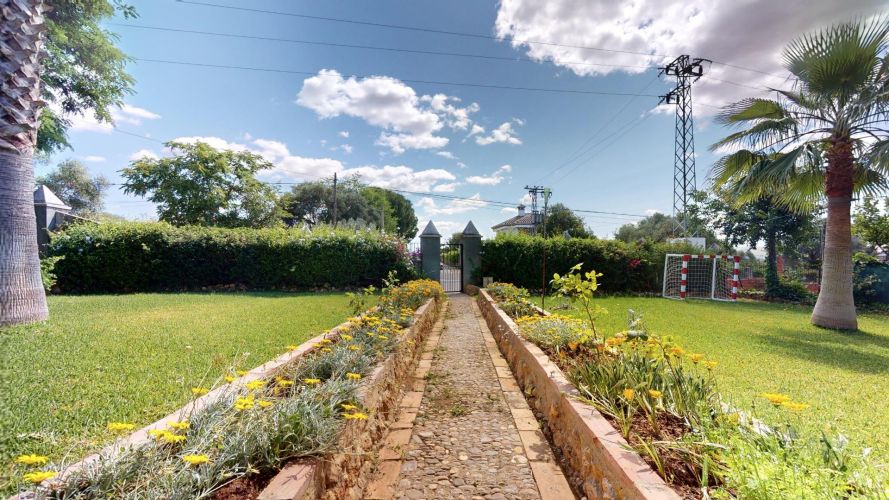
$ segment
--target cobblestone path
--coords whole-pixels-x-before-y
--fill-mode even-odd
[[[438,335],[435,330],[428,340],[410,391],[405,394],[399,419],[390,432],[380,456],[377,478],[367,490],[366,498],[429,499],[436,498],[461,499],[570,499],[574,497],[535,419],[497,347],[473,299],[461,294],[451,295],[442,333]]]

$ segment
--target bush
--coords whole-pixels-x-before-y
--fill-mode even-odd
[[[868,307],[889,302],[889,264],[882,264],[875,257],[862,253],[856,253],[853,257],[854,266],[853,291],[856,305]]]
[[[546,277],[547,285],[553,273],[566,274],[578,261],[583,263],[583,271],[595,270],[609,277],[600,285],[604,293],[661,292],[665,254],[670,253],[685,253],[688,248],[655,243],[629,244],[620,241],[576,238],[568,239],[557,237],[547,239],[518,234],[514,235],[500,235],[496,238],[484,241],[482,249],[482,276],[491,276],[496,281],[510,282],[520,287],[536,290],[541,288],[541,265],[545,247],[547,262]]]
[[[57,282],[57,277],[55,271],[55,266],[62,257],[49,257],[41,259],[41,278],[44,289],[46,293],[51,293],[55,287]]]
[[[379,284],[391,269],[404,278],[410,277],[411,272],[404,244],[399,239],[372,232],[358,232],[321,228],[310,231],[284,228],[268,229],[198,227],[194,226],[175,227],[164,223],[130,223],[85,223],[72,226],[53,236],[50,246],[51,255],[64,258],[54,266],[59,288],[65,292],[91,293],[194,289],[231,285],[255,289],[301,289],[315,287],[340,287]]]

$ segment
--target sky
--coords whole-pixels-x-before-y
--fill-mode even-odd
[[[657,102],[675,83],[656,69],[682,53],[714,61],[704,64],[705,76],[693,85],[697,185],[704,188],[710,167],[719,156],[707,147],[731,131],[711,122],[721,105],[790,86],[780,61],[782,48],[797,35],[842,21],[880,13],[885,3],[871,0],[638,0],[619,2],[609,0],[397,1],[341,1],[129,0],[139,13],[138,19],[111,19],[104,25],[119,36],[119,47],[133,59],[127,67],[138,83],[114,113],[114,124],[98,123],[93,116],[71,116],[70,148],[37,167],[38,176],[68,157],[83,161],[92,172],[120,184],[119,170],[140,157],[168,155],[164,141],[203,141],[217,147],[258,152],[275,166],[259,176],[284,190],[301,181],[358,175],[366,183],[409,193],[422,227],[431,219],[444,236],[462,229],[471,220],[484,236],[492,236],[491,226],[516,214],[515,205],[527,200],[525,185],[550,187],[552,200],[577,210],[598,237],[611,237],[618,227],[657,211],[671,214],[673,194],[674,108]],[[154,204],[112,187],[106,198],[106,211],[133,219],[156,219]]]

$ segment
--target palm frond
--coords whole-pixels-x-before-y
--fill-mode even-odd
[[[751,151],[752,150],[743,149],[725,156],[716,161],[713,166],[709,175],[711,184],[715,189],[728,184],[734,179],[746,177],[753,165],[766,158],[764,154]]]
[[[768,119],[771,120],[778,120],[788,117],[787,113],[783,106],[777,101],[768,99],[756,98],[747,98],[740,101],[725,106],[722,110],[715,118],[715,122],[726,125],[731,125],[743,122]]]
[[[815,94],[834,95],[843,97],[852,96],[867,86],[879,69],[881,61],[880,56],[886,49],[889,44],[889,21],[884,18],[871,21],[855,21],[839,24],[799,38],[790,43],[784,51],[785,65],[790,72],[797,76],[807,91]]]
[[[763,120],[748,128],[734,133],[711,145],[709,150],[713,151],[728,146],[746,145],[756,149],[761,149],[769,145],[784,141],[792,141],[797,137],[798,123],[794,118],[788,117]]]

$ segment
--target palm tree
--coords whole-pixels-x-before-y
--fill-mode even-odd
[[[36,223],[32,195],[34,187],[33,157],[42,102],[40,98],[40,53],[44,36],[43,16],[46,4],[41,0],[0,0],[0,11],[3,15],[0,24],[0,325],[22,323],[45,319],[48,315],[45,295],[41,279],[36,234]]]
[[[889,22],[885,19],[844,23],[792,41],[783,53],[785,67],[795,78],[790,90],[775,89],[776,99],[749,98],[727,106],[717,119],[725,125],[747,127],[714,144],[710,149],[743,148],[717,162],[712,175],[715,183],[732,185],[738,201],[750,201],[775,193],[779,203],[798,210],[826,199],[827,213],[821,288],[811,319],[813,324],[835,329],[858,329],[853,294],[852,240],[850,212],[852,197],[860,193],[871,194],[887,189],[889,176],[889,69],[886,52],[889,47]]]

